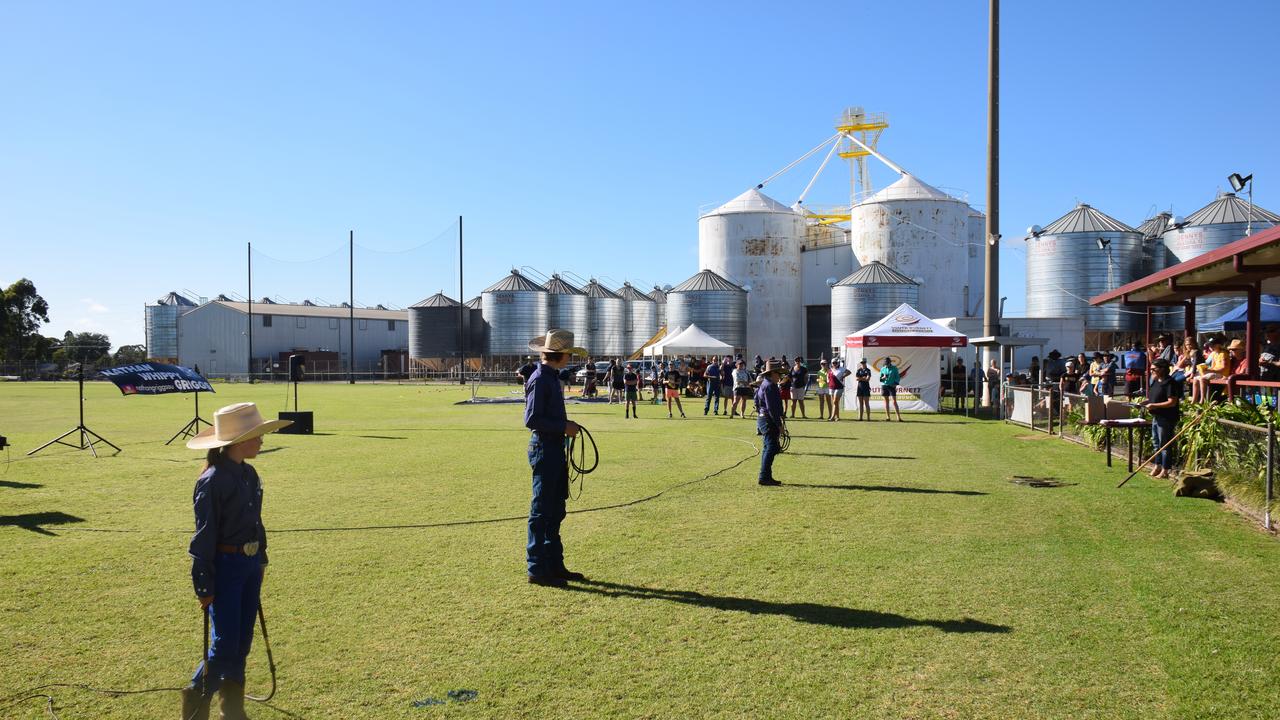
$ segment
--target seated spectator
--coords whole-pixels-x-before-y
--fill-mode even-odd
[[[1206,401],[1210,398],[1212,381],[1226,378],[1228,371],[1228,353],[1222,349],[1222,338],[1214,337],[1209,340],[1209,352],[1205,357],[1203,362],[1197,365],[1197,374],[1193,381],[1193,397],[1202,402]]]

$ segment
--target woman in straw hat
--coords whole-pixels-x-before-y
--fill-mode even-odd
[[[773,462],[780,449],[781,432],[785,416],[783,400],[779,388],[779,378],[786,374],[786,365],[771,358],[764,366],[761,375],[761,382],[755,394],[755,403],[758,419],[758,433],[763,437],[763,446],[758,484],[764,486],[776,486],[782,484],[773,478],[772,469]]]
[[[567,460],[565,454],[565,438],[578,435],[578,425],[567,419],[563,393],[558,374],[574,355],[585,356],[586,350],[573,346],[573,332],[554,329],[528,343],[529,348],[541,354],[541,361],[525,385],[525,424],[532,432],[528,448],[528,459],[532,469],[532,493],[527,532],[527,570],[529,583],[543,586],[564,587],[568,580],[585,580],[582,574],[569,571],[564,563],[560,526],[566,514],[566,500],[569,493]]]
[[[196,670],[189,687],[182,691],[182,716],[184,720],[203,720],[209,717],[210,698],[216,690],[220,695],[221,717],[227,720],[245,720],[244,703],[245,660],[250,650],[267,556],[266,533],[261,521],[262,485],[256,470],[245,461],[257,457],[263,443],[262,436],[289,425],[291,421],[265,421],[254,403],[240,403],[220,408],[214,415],[214,424],[188,441],[187,447],[207,451],[205,466],[195,486],[193,500],[196,529],[189,548],[195,594],[212,621],[208,654]]]

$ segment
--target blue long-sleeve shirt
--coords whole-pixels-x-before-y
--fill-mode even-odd
[[[784,411],[782,398],[777,383],[766,376],[756,390],[755,401],[757,412],[761,417],[765,417],[776,426],[782,422]]]
[[[193,496],[193,504],[196,528],[189,547],[189,553],[192,558],[192,579],[196,595],[202,597],[214,595],[214,562],[218,545],[242,545],[257,540],[262,564],[267,564],[267,546],[266,533],[261,521],[262,485],[256,470],[250,464],[225,460],[207,469],[197,480]]]
[[[562,387],[557,375],[557,371],[544,363],[540,363],[528,380],[525,387],[526,405],[524,420],[526,427],[537,433],[555,436],[564,436],[567,420]]]

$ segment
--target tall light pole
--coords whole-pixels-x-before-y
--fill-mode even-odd
[[[1253,201],[1252,195],[1253,185],[1253,178],[1252,174],[1243,177],[1238,173],[1233,173],[1228,178],[1235,192],[1240,192],[1247,184],[1249,207],[1245,236],[1250,236],[1252,231]]]
[[[999,299],[999,122],[999,0],[990,0],[989,13],[989,65],[988,126],[987,198],[985,260],[983,334],[991,338],[1000,334]],[[992,351],[988,348],[984,353],[984,364],[989,366]]]

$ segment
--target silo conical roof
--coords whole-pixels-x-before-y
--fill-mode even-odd
[[[1122,222],[1103,213],[1085,203],[1079,203],[1077,207],[1043,229],[1040,235],[1054,235],[1072,233],[1120,232],[1137,233],[1135,229]]]
[[[1249,203],[1232,193],[1223,193],[1216,199],[1187,218],[1183,227],[1235,223],[1245,224],[1250,221]],[[1253,222],[1262,222],[1280,224],[1280,216],[1254,204],[1252,218]]]
[[[704,215],[704,216],[739,213],[775,213],[796,214],[791,208],[769,197],[756,188],[751,188],[745,192]]]
[[[1142,234],[1145,239],[1155,238],[1160,236],[1169,226],[1172,217],[1170,212],[1161,212],[1156,215],[1148,219],[1138,226],[1137,231]]]
[[[261,304],[276,304],[275,301],[268,297],[264,297],[257,301]]]
[[[661,287],[655,286],[648,294],[649,298],[660,304],[665,304],[667,301],[666,293]]]
[[[224,294],[218,294],[214,299],[215,301],[230,302],[233,300],[230,297]]]
[[[482,306],[482,296],[477,296],[466,303],[465,302],[465,306],[470,309],[480,309]]]
[[[195,307],[196,303],[176,292],[172,291],[156,301],[156,305],[173,305]]]
[[[414,308],[453,307],[457,307],[459,303],[445,295],[441,291],[410,306]]]
[[[554,274],[547,282],[543,284],[542,288],[551,294],[558,295],[584,295],[584,292],[563,280],[558,274]]]
[[[599,298],[605,298],[622,299],[618,294],[604,286],[593,278],[584,288],[584,292],[588,297]]]
[[[485,293],[519,291],[526,291],[545,292],[543,289],[524,276],[517,270],[512,270],[509,275],[484,290]]]
[[[654,302],[653,298],[641,292],[629,283],[625,283],[618,293],[618,295],[627,301]]]
[[[877,260],[874,260],[835,284],[839,286],[862,285],[888,285],[892,284],[909,285],[918,285],[918,283]]]
[[[730,282],[721,276],[710,270],[703,270],[690,278],[668,291],[669,293],[682,292],[714,290],[746,292],[743,288]]]
[[[911,200],[926,200],[960,202],[964,202],[926,183],[910,174],[904,173],[900,179],[862,200],[859,204],[870,204],[890,201]]]

